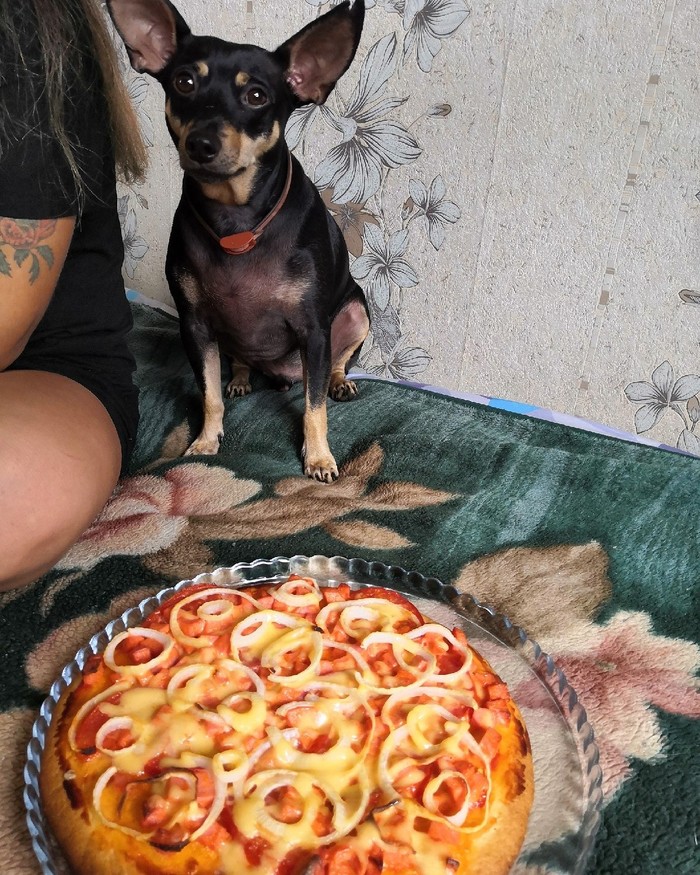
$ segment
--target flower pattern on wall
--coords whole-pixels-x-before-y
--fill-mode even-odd
[[[130,205],[130,198],[128,194],[118,197],[118,213],[121,225],[124,250],[124,270],[129,278],[134,278],[138,262],[144,258],[149,248],[146,240],[137,233],[137,218],[135,210]]]
[[[410,97],[400,94],[402,66],[416,62],[421,73],[429,73],[444,41],[454,34],[470,14],[462,0],[380,0],[377,14],[383,14],[390,25],[394,15],[400,17],[399,29],[380,38],[368,50],[358,69],[356,85],[345,99],[343,81],[339,82],[326,105],[303,107],[292,115],[285,134],[291,149],[313,147],[320,124],[340,135],[340,142],[330,148],[310,173],[344,234],[354,260],[350,271],[366,292],[373,329],[360,355],[359,365],[373,374],[411,380],[427,368],[432,358],[427,350],[410,342],[403,329],[401,313],[404,294],[421,285],[421,278],[407,253],[419,251],[429,243],[436,252],[443,246],[449,227],[460,220],[460,207],[449,198],[445,178],[440,174],[424,181],[417,173],[410,178],[402,209],[395,213],[388,206],[404,183],[397,182],[395,170],[418,162],[424,150],[413,130],[420,120],[446,120],[453,108],[446,103],[427,106],[409,125],[400,116]]]
[[[441,41],[448,38],[456,31],[469,15],[469,11],[462,0],[406,0],[403,4],[395,3],[398,12],[403,5],[403,23],[406,33],[404,40],[404,58],[415,50],[418,66],[424,72],[430,72],[433,61],[441,47]]]
[[[404,205],[404,210],[407,214],[408,221],[417,220],[426,232],[431,243],[436,250],[440,249],[445,239],[445,229],[448,224],[455,223],[460,217],[461,213],[457,205],[445,199],[446,189],[443,177],[439,175],[431,182],[429,190],[420,180],[410,180],[409,184],[410,198]]]
[[[652,371],[651,381],[638,381],[628,384],[624,390],[627,399],[632,403],[642,404],[635,412],[635,429],[638,434],[651,430],[662,418],[669,409],[682,420],[683,427],[678,436],[676,447],[696,455],[700,455],[700,437],[695,433],[700,417],[700,374],[688,374],[676,379],[673,367],[666,360]]]
[[[351,272],[355,279],[367,279],[366,289],[371,300],[382,312],[389,304],[392,283],[401,288],[409,288],[418,284],[418,277],[408,262],[402,257],[408,247],[408,232],[403,230],[392,233],[387,240],[374,225],[367,225],[364,232],[365,253],[353,262]]]
[[[385,97],[387,84],[397,67],[397,40],[395,34],[390,34],[379,41],[370,49],[360,68],[359,81],[343,111],[336,112],[328,105],[322,105],[316,113],[343,136],[341,143],[332,148],[316,168],[314,181],[319,189],[334,187],[334,201],[340,203],[350,200],[363,203],[378,193],[386,171],[415,161],[422,151],[414,137],[399,123],[389,118],[391,113],[405,103],[408,97]],[[336,93],[335,104],[339,105],[340,99]]]
[[[129,279],[134,279],[139,264],[145,257],[149,250],[149,246],[146,240],[138,231],[138,218],[136,209],[148,210],[148,201],[138,189],[144,183],[128,182],[120,182],[119,189],[121,193],[118,199],[117,207],[124,248],[124,271]],[[155,135],[152,121],[146,109],[146,104],[149,93],[149,83],[145,76],[135,75],[126,58],[123,48],[119,53],[120,66],[124,77],[127,81],[127,88],[145,144],[149,149],[155,145]]]

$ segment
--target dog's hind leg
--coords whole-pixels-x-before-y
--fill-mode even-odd
[[[364,300],[356,296],[347,301],[336,315],[331,328],[331,375],[328,395],[336,401],[347,401],[356,396],[358,391],[355,382],[347,379],[349,365],[367,336],[370,324]]]
[[[250,375],[250,367],[234,356],[231,356],[231,362],[232,376],[226,388],[225,393],[227,398],[245,396],[251,392]]]

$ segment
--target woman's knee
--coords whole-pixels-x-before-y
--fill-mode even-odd
[[[4,410],[0,423],[0,555],[3,559],[0,569],[0,587],[5,589],[31,582],[54,565],[67,551],[100,512],[117,482],[121,460],[121,450],[116,430],[105,409],[91,393],[72,381],[50,374],[35,372],[0,372],[0,409]]]

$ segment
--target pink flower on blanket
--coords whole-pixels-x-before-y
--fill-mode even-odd
[[[58,565],[60,569],[90,569],[106,556],[119,555],[141,556],[155,553],[173,545],[188,528],[190,517],[200,517],[223,513],[246,501],[261,490],[260,484],[251,480],[240,479],[230,470],[201,463],[187,463],[171,468],[162,475],[141,474],[123,479],[100,515]]]
[[[549,652],[564,672],[586,710],[595,733],[600,752],[606,798],[610,799],[629,774],[631,759],[651,760],[663,755],[664,739],[658,716],[651,706],[672,713],[700,718],[700,692],[695,675],[700,664],[700,648],[691,642],[657,635],[653,632],[649,616],[643,613],[619,612],[603,625],[580,622],[567,626],[565,635],[542,637],[539,642],[545,651]],[[532,697],[532,681],[525,681],[515,690],[515,696]]]

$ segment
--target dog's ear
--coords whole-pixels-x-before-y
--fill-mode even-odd
[[[191,31],[175,7],[167,0],[107,0],[107,7],[117,30],[125,45],[133,68],[138,72],[156,75],[165,67],[175,51],[178,40]]]
[[[361,36],[365,11],[364,0],[354,0],[353,4],[347,0],[309,24],[280,46],[276,51],[286,68],[286,81],[299,103],[324,103],[336,83],[352,63]]]

